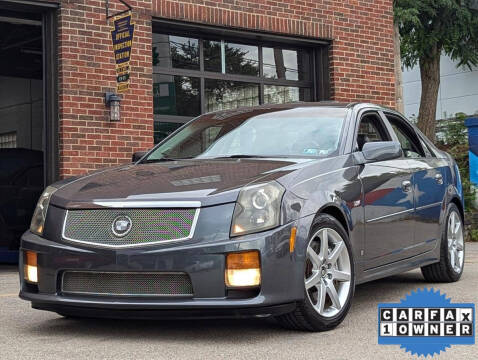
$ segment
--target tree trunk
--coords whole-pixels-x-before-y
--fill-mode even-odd
[[[398,22],[395,22],[394,27],[394,55],[395,59],[394,63],[395,71],[395,93],[396,107],[397,111],[404,113],[403,94],[403,82],[401,62],[400,45],[400,38]]]
[[[435,143],[436,112],[438,95],[440,80],[440,52],[436,47],[428,56],[420,58],[419,62],[421,74],[421,84],[422,88],[420,105],[418,119],[418,126],[427,137]]]

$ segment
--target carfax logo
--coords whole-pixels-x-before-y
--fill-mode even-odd
[[[384,345],[398,345],[406,351],[419,356],[425,356],[438,354],[455,344],[466,345],[475,345],[475,305],[468,303],[454,303],[438,290],[423,288],[411,293],[399,303],[382,303],[378,305],[378,343]]]

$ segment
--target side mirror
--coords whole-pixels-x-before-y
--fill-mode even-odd
[[[402,156],[402,151],[401,146],[399,142],[389,141],[383,141],[381,142],[368,142],[364,144],[361,153],[355,153],[359,155],[356,158],[359,164],[371,163],[374,162],[390,160],[398,158]]]
[[[133,153],[132,158],[132,162],[135,163],[138,161],[147,154],[147,151],[140,151]]]

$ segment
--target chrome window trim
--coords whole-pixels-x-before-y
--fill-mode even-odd
[[[180,238],[167,240],[163,240],[146,243],[134,244],[119,245],[101,244],[93,243],[86,241],[70,238],[65,235],[66,222],[68,217],[69,210],[67,210],[64,219],[62,229],[62,239],[68,242],[76,243],[86,245],[90,247],[101,248],[119,249],[124,248],[131,248],[148,247],[154,245],[158,245],[170,243],[183,241],[192,239],[194,235],[200,211],[200,208],[196,208],[194,217],[189,234],[187,237]],[[135,210],[132,207],[131,210]],[[125,209],[123,208],[117,208],[120,209]]]
[[[99,274],[146,274],[165,275],[174,274],[172,275],[180,274],[184,274],[188,275],[190,282],[191,280],[189,274],[185,272],[167,272],[163,271],[155,272],[123,271],[98,271],[76,270],[68,270],[62,272],[61,277],[61,286],[60,290],[62,294],[73,295],[88,295],[105,296],[132,297],[194,297],[194,288],[192,288],[193,293],[189,294],[163,294],[159,295],[149,294],[118,294],[108,295],[108,293],[82,292],[75,292],[63,291],[64,285],[64,277],[65,273],[70,272],[79,273],[83,273],[87,272]],[[192,287],[192,281],[191,284]]]

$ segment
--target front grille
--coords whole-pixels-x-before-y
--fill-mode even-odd
[[[129,247],[189,239],[193,234],[196,221],[199,213],[199,209],[97,209],[93,210],[68,210],[64,221],[63,236],[65,240],[107,247]],[[131,219],[131,228],[125,236],[119,236],[113,232],[113,222],[120,217]]]
[[[109,272],[65,271],[62,276],[61,286],[61,290],[64,294],[87,295],[112,296],[193,296],[193,291],[192,284],[189,276],[185,273],[175,272],[168,273],[164,272]]]

